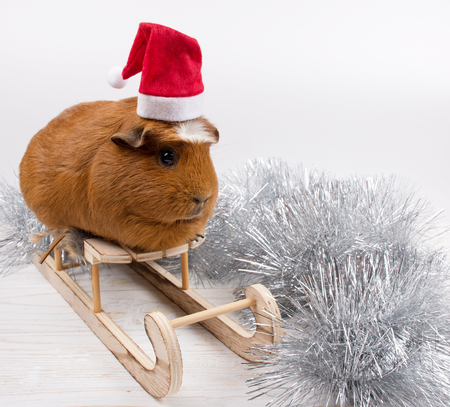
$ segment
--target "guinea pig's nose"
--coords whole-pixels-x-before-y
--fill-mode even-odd
[[[192,198],[195,205],[195,207],[192,213],[192,216],[196,216],[200,214],[202,211],[206,202],[208,201],[210,197],[207,197],[207,198],[199,196],[196,196]]]
[[[194,204],[198,205],[202,205],[202,206],[208,201],[210,197],[205,198],[200,196],[197,196],[193,198],[193,200]]]

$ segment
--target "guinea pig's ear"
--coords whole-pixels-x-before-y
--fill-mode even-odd
[[[137,148],[141,147],[144,143],[144,133],[142,129],[137,130],[132,130],[126,133],[119,133],[114,135],[110,137],[110,140],[117,145],[121,146],[125,146],[133,148]]]
[[[216,140],[217,143],[219,140],[219,133],[218,129],[214,127],[213,134],[215,136]]]
[[[219,140],[219,132],[217,128],[208,121],[206,119],[203,123],[207,130],[212,136],[215,140],[214,144],[215,142],[216,144]]]

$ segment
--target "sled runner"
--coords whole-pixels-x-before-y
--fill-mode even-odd
[[[275,343],[280,340],[282,330],[279,324],[279,309],[270,292],[263,286],[258,284],[247,287],[245,299],[221,306],[216,307],[189,287],[188,258],[188,250],[193,249],[203,242],[203,238],[189,245],[180,246],[163,252],[137,253],[109,242],[97,238],[84,240],[84,257],[91,266],[92,278],[92,298],[78,285],[66,271],[71,265],[62,263],[61,249],[56,246],[53,250],[53,256],[36,252],[33,259],[35,265],[104,344],[148,393],[155,397],[161,398],[175,393],[179,390],[182,380],[182,357],[175,329],[179,327],[197,322],[201,324],[235,353],[250,362],[261,360],[250,351],[253,346]],[[101,263],[128,264],[139,274],[153,285],[187,313],[185,317],[169,320],[162,312],[155,312],[145,315],[144,321],[146,332],[154,348],[156,360],[151,360],[111,318],[102,310],[99,277]],[[257,324],[255,333],[251,333],[224,314],[246,308],[250,308],[254,315]],[[182,280],[181,281],[155,262],[155,260],[178,255],[181,257]]]

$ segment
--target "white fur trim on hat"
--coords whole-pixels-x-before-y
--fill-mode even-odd
[[[203,93],[195,96],[185,97],[166,97],[147,95],[139,93],[138,97],[137,114],[142,118],[167,121],[184,121],[197,118],[202,115],[204,95]]]

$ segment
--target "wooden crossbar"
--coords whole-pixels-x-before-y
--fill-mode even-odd
[[[170,321],[171,324],[174,329],[183,326],[199,322],[232,312],[236,311],[256,305],[256,298],[248,298],[242,300],[198,312],[181,317]]]

